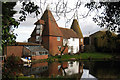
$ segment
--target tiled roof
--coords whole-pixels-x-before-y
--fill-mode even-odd
[[[45,24],[44,20],[38,20],[38,21],[33,24]]]
[[[68,38],[66,39],[73,38],[78,38],[78,35],[75,33],[77,32],[75,32],[71,29],[63,28],[59,27],[59,28],[61,31],[63,35],[63,38]]]
[[[63,36],[54,18],[50,10],[45,10],[44,14],[42,15],[41,20],[44,20],[45,22],[44,29],[43,30],[43,34],[42,32],[43,36]]]
[[[28,49],[33,52],[38,52],[36,51],[41,52],[47,52],[49,51],[41,46],[28,46],[30,47],[25,47]]]
[[[75,19],[74,19],[72,24],[71,29],[73,29],[77,34],[79,38],[83,38],[83,34],[82,33],[79,25],[77,20]]]
[[[15,45],[22,46],[30,46],[41,45],[39,44],[26,42],[16,42]]]

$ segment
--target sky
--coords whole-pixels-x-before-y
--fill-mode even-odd
[[[99,31],[100,30],[102,29],[96,25],[97,24],[93,22],[92,18],[96,13],[97,12],[93,12],[89,14],[86,18],[81,18],[83,17],[79,16],[80,15],[85,15],[87,13],[88,9],[84,7],[85,2],[82,2],[82,3],[80,7],[77,12],[79,14],[78,16],[79,17],[78,21],[79,25],[84,37],[94,33],[95,32]],[[34,15],[35,14],[29,15],[28,14],[26,21],[20,23],[20,24],[17,29],[14,30],[14,34],[15,33],[18,35],[16,41],[19,42],[27,42],[28,38],[30,38],[30,36],[35,27],[34,23],[41,17],[43,13],[41,13],[38,17],[39,18],[35,18]],[[50,9],[54,17],[57,21],[56,21],[59,27],[68,28],[70,28],[72,24],[73,19],[71,19],[71,21],[65,25],[66,19],[64,16],[60,16],[60,18],[61,19],[57,20],[58,18],[53,11],[55,6],[51,4],[55,3],[57,2],[54,2],[58,0],[49,0],[45,5],[41,5],[44,13],[45,8],[46,10],[47,5],[49,5],[49,9]],[[76,0],[68,0],[68,6],[72,6],[70,7],[76,6],[74,5]],[[16,6],[15,6],[14,10],[19,11],[21,7],[21,3],[19,2],[18,1]],[[40,5],[40,1],[38,0],[34,0],[35,4],[39,6]],[[19,13],[18,13],[14,15],[14,18],[17,20],[20,15]],[[66,15],[68,16],[66,17],[70,18],[72,17],[70,16],[74,14],[72,12]],[[75,16],[74,18],[76,18]]]

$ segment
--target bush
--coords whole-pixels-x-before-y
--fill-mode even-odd
[[[8,57],[7,58],[5,62],[5,64],[3,68],[3,78],[7,78],[7,79],[16,77],[16,74],[20,72],[22,70],[22,66],[23,64],[20,58],[16,56],[12,55]]]

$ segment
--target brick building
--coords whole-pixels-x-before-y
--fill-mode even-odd
[[[31,60],[40,59],[47,59],[48,57],[48,50],[47,50],[40,45],[35,43],[30,43],[18,42],[14,44],[13,45],[4,47],[4,54],[6,57],[6,58],[12,55],[17,56],[21,58],[21,57],[25,58],[26,57],[30,57],[33,59]]]
[[[76,19],[73,20],[73,26],[72,24],[71,29],[63,28],[58,27],[58,26],[50,10],[48,9],[46,9],[40,20],[39,20],[36,22],[35,23],[36,26],[32,33],[30,39],[29,37],[28,42],[34,42],[42,45],[46,49],[49,51],[49,54],[54,56],[58,54],[60,54],[59,48],[60,49],[64,49],[62,48],[66,45],[64,44],[67,44],[67,47],[65,49],[64,54],[67,53],[77,53],[81,51],[79,50],[83,51],[79,48],[82,46],[83,46],[83,36],[78,23]],[[76,30],[77,29],[79,30]]]

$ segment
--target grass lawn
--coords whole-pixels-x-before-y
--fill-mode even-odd
[[[95,52],[93,53],[82,53],[74,55],[67,55],[69,54],[62,55],[61,59],[60,56],[52,56],[47,59],[41,60],[37,60],[32,62],[37,62],[42,61],[40,62],[45,61],[59,61],[66,60],[79,59],[88,60],[89,59],[98,60],[109,59],[113,57],[113,55],[112,54],[104,53]]]
[[[100,53],[97,52],[93,53],[81,53],[80,55],[82,59],[86,59],[90,57],[93,58],[97,59],[106,58],[110,58],[114,57],[110,54],[106,53]]]
[[[62,55],[62,59],[68,59],[72,58],[79,59],[86,59],[90,58],[99,59],[108,58],[112,58],[112,55],[111,54],[99,53],[79,53],[81,54],[71,55]],[[60,57],[58,56],[54,56],[56,57],[51,57],[49,58],[54,58],[55,59]]]

